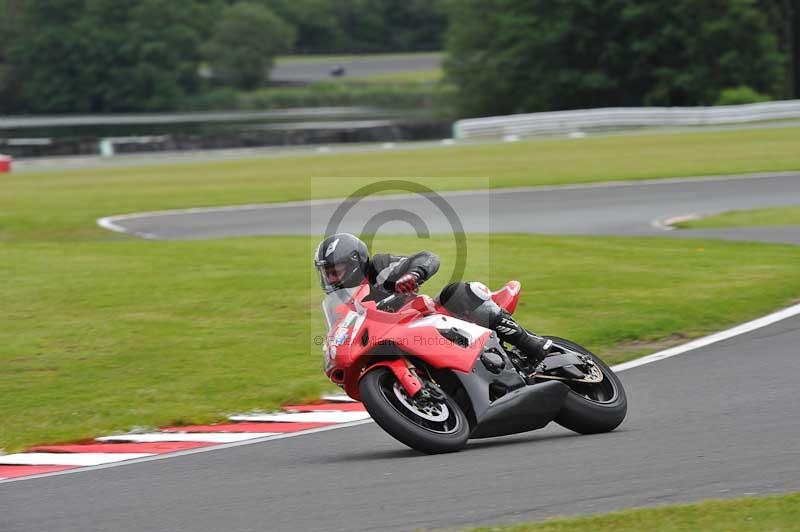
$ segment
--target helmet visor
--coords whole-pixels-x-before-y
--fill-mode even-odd
[[[328,293],[343,287],[343,282],[349,278],[352,272],[351,266],[343,262],[333,264],[326,261],[316,261],[316,267],[319,273],[321,285],[325,292]]]
[[[321,271],[327,283],[332,286],[336,286],[344,280],[348,273],[348,265],[343,263],[326,265],[321,268]]]

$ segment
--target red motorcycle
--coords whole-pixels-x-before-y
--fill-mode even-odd
[[[548,356],[534,368],[514,346],[504,345],[492,330],[455,318],[428,296],[392,296],[379,302],[365,301],[371,288],[365,283],[358,287],[339,290],[328,295],[322,305],[330,330],[323,345],[325,374],[353,399],[360,400],[376,423],[392,436],[409,447],[431,454],[457,451],[464,447],[468,439],[500,436],[540,429],[552,421],[576,432],[585,434],[612,431],[623,421],[627,410],[626,394],[620,381],[603,361],[582,346],[561,338],[550,337],[561,353]],[[493,301],[512,314],[520,297],[520,282],[512,281],[492,294]]]

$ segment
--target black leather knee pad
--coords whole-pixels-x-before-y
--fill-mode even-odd
[[[458,282],[446,285],[441,291],[437,299],[444,308],[458,318],[473,322],[488,328],[493,328],[501,309],[491,298],[491,294],[482,283],[472,283]]]

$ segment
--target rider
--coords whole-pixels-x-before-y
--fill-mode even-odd
[[[419,286],[437,272],[440,264],[438,256],[426,250],[409,256],[400,256],[389,254],[375,254],[370,258],[366,244],[354,235],[347,233],[339,233],[326,237],[317,248],[314,258],[323,289],[328,293],[343,288],[357,287],[367,278],[371,289],[369,300],[381,300],[393,294],[405,295],[416,292]],[[477,282],[457,282],[446,285],[437,297],[438,302],[454,316],[494,330],[500,339],[516,347],[536,366],[550,353],[552,341],[535,335],[518,324],[508,312],[498,306],[491,298],[491,293],[485,285]]]

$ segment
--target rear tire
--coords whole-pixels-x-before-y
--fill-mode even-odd
[[[591,434],[609,432],[618,427],[625,418],[627,411],[627,398],[621,382],[614,372],[598,357],[583,347],[571,341],[556,337],[548,337],[557,345],[561,345],[579,353],[590,356],[603,373],[603,381],[596,384],[577,383],[567,381],[563,382],[570,388],[561,411],[555,420],[560,425],[581,434]]]
[[[413,399],[408,398],[392,371],[386,367],[377,367],[364,375],[359,384],[360,395],[365,408],[378,425],[397,440],[414,449],[429,454],[438,454],[458,451],[466,445],[469,434],[469,423],[464,413],[452,398],[444,394],[443,408],[426,411],[417,410]]]

